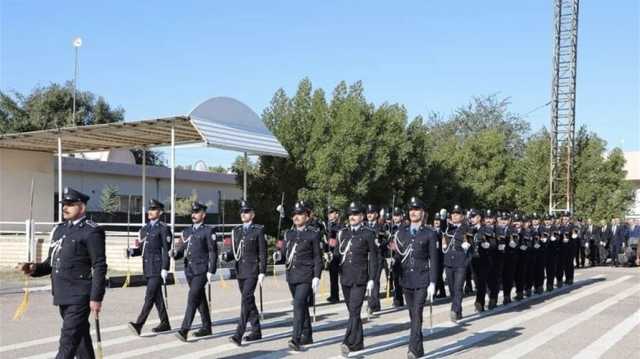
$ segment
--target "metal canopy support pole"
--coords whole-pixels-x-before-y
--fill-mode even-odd
[[[63,222],[62,201],[61,203],[63,193],[62,178],[62,139],[59,134],[57,139],[58,149],[58,204],[58,222]]]
[[[247,152],[244,152],[244,157],[243,176],[243,200],[247,201],[247,174],[248,160],[248,156]]]
[[[171,177],[170,181],[171,201],[171,234],[175,237],[175,213],[176,209],[175,196],[175,122],[173,122],[171,129]],[[173,260],[171,266],[172,266],[171,271],[175,273],[175,260]]]
[[[146,202],[147,204],[146,197],[146,150],[144,147],[142,150],[142,190],[141,188],[142,194],[141,199],[142,203],[141,204],[141,224],[143,227],[145,223],[146,207]]]

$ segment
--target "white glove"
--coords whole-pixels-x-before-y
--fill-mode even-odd
[[[442,249],[445,250],[447,249],[448,245],[444,243],[442,245]]]
[[[569,242],[569,238],[564,237],[563,239],[563,243],[568,243]]]
[[[547,242],[547,237],[542,237],[541,240],[544,244],[545,243]]]
[[[498,250],[503,251],[505,250],[505,244],[499,244],[498,246]]]
[[[571,237],[573,238],[571,239],[577,239],[578,237],[578,235],[577,234],[573,233]]]
[[[589,248],[589,243],[587,243],[589,242],[585,243],[585,248]]]
[[[551,237],[551,241],[556,241],[557,238],[555,238],[557,237],[552,235]]]
[[[261,288],[263,285],[263,280],[265,275],[262,273],[261,272],[258,276],[258,284]]]
[[[168,271],[164,269],[162,269],[160,274],[162,279],[166,282],[166,278],[167,278]]]
[[[462,249],[466,251],[470,248],[470,244],[466,242],[463,242],[461,245],[461,247],[464,248]]]
[[[373,290],[374,284],[373,280],[369,280],[367,283],[366,288],[367,294],[370,295],[372,290]]]
[[[315,277],[312,280],[312,289],[314,293],[316,293],[319,286],[320,280],[319,278]]]
[[[541,246],[537,243],[535,243],[534,246],[535,249],[539,249]]]
[[[621,244],[621,248],[624,249],[626,246],[624,242]]]
[[[516,248],[517,244],[515,241],[511,241],[510,240],[509,245],[511,248]]]
[[[525,245],[521,245],[520,247],[520,251],[521,250],[525,251],[527,248],[527,246]]]
[[[207,272],[206,275],[207,277],[207,281],[210,282],[211,282],[213,277],[213,273]]]
[[[487,249],[490,247],[490,243],[488,242],[484,242],[481,244],[482,248]]]
[[[435,285],[434,283],[430,283],[427,289],[427,298],[431,303],[433,300],[433,299],[435,292]]]

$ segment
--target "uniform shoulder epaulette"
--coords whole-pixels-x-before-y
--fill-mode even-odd
[[[234,226],[232,230],[234,231],[238,229],[241,229],[242,228],[242,224],[241,224]]]
[[[88,219],[84,222],[89,226],[94,228],[98,228],[100,226],[97,223],[90,219]]]
[[[308,226],[307,225],[306,230],[313,232],[320,232],[320,228],[313,226]]]
[[[264,226],[260,224],[253,224],[253,227],[257,229],[262,230],[264,229]]]
[[[374,233],[376,232],[375,228],[373,228],[366,226],[364,226],[360,227],[371,232],[375,232]]]

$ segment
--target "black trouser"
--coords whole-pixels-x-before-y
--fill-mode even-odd
[[[552,290],[554,287],[554,283],[556,276],[559,250],[554,247],[550,242],[545,250],[545,268],[546,286],[547,290]]]
[[[437,269],[437,275],[436,290],[438,293],[442,293],[442,295],[446,295],[445,285],[443,277],[444,269],[444,255],[441,250],[438,250],[439,262],[440,264]]]
[[[576,265],[579,267],[584,267],[585,265],[585,259],[586,257],[585,248],[583,244],[578,244],[576,250]]]
[[[469,292],[469,293],[473,291],[473,285],[472,281],[473,277],[472,270],[471,266],[467,266],[465,276],[464,292]]]
[[[474,279],[476,286],[476,298],[475,302],[481,304],[483,307],[485,304],[485,299],[489,273],[491,265],[491,258],[487,255],[481,255],[478,257],[472,257],[472,264]]]
[[[236,329],[236,336],[241,339],[246,330],[247,321],[251,324],[251,329],[253,333],[261,333],[261,330],[259,318],[259,313],[257,308],[254,294],[257,284],[258,276],[237,280],[239,290],[241,294],[241,311],[239,320]]]
[[[207,284],[206,272],[195,276],[187,276],[189,287],[187,306],[181,327],[182,330],[190,330],[194,318],[196,310],[199,312],[202,323],[202,328],[206,330],[211,330],[211,320],[205,291],[205,287]]]
[[[293,284],[289,283],[290,292],[293,298],[293,315],[294,313],[293,322],[292,341],[299,345],[302,341],[302,337],[306,340],[312,340],[312,334],[311,321],[309,311],[309,297],[311,294],[311,283],[297,283]]]
[[[457,314],[461,315],[462,309],[463,287],[466,275],[466,271],[468,266],[458,267],[452,267],[446,266],[445,269],[448,285],[451,296],[451,310]]]
[[[408,312],[409,312],[411,326],[410,327],[410,331],[409,350],[417,356],[420,357],[424,355],[422,328],[423,318],[423,307],[424,309],[427,293],[427,288],[418,288],[414,289],[410,288],[405,288],[404,293],[406,299]]]
[[[541,247],[542,248],[534,249],[533,256],[534,257],[533,284],[536,290],[542,290],[544,283],[545,274],[546,256],[545,250]]]
[[[570,284],[573,283],[574,275],[574,267],[575,269],[574,263],[576,248],[579,244],[575,240],[571,240],[567,245],[567,256],[564,263],[564,269],[563,273],[564,273],[565,282]]]
[[[535,287],[536,265],[536,260],[537,250],[531,248],[527,250],[526,257],[526,278],[524,287],[525,291],[530,292]]]
[[[167,311],[162,293],[162,285],[163,283],[162,278],[158,276],[148,277],[145,295],[145,301],[136,322],[138,324],[143,325],[146,321],[151,310],[155,304],[162,325],[163,323],[169,324],[169,319],[167,313]]]
[[[599,244],[597,244],[594,240],[590,240],[588,243],[589,247],[589,253],[588,257],[590,262],[590,266],[594,266],[599,263]]]
[[[528,255],[527,250],[522,250],[519,248],[517,248],[517,261],[516,268],[515,281],[516,291],[517,295],[521,295],[525,289],[527,277],[527,269],[528,271],[527,265]]]
[[[622,242],[616,241],[618,242],[612,242],[610,248],[610,255],[612,259],[612,263],[615,265],[619,265],[618,254],[620,253],[622,245]]]
[[[95,358],[90,331],[89,317],[90,313],[89,302],[81,304],[59,305],[59,311],[63,321],[59,342],[59,348],[55,359],[71,359],[75,357],[82,359],[85,358]]]
[[[557,263],[556,274],[556,282],[557,287],[561,287],[564,283],[564,278],[566,263],[569,257],[570,257],[569,253],[570,253],[569,243],[564,243],[564,242],[560,244]]]
[[[346,332],[344,337],[343,344],[347,345],[351,351],[355,351],[363,349],[363,326],[360,314],[364,299],[366,287],[365,285],[357,286],[359,285],[348,286],[342,285],[343,293],[349,314],[349,319],[346,328]]]
[[[487,283],[489,292],[489,298],[492,300],[497,301],[499,293],[499,285],[500,285],[503,273],[504,258],[505,256],[504,252],[495,250],[490,254],[491,260],[491,265],[489,270],[488,279]]]
[[[330,298],[337,300],[339,300],[339,274],[340,266],[338,258],[333,258],[329,265],[330,291]]]
[[[404,303],[403,293],[403,289],[400,283],[400,273],[402,269],[401,260],[396,260],[392,266],[391,274],[392,278],[393,290],[394,288],[393,297],[393,301],[394,305],[403,305]]]
[[[510,252],[506,252],[504,256],[503,270],[502,273],[502,282],[503,300],[511,300],[511,292],[513,288],[514,284],[514,278],[516,274],[517,262],[517,254],[514,250]]]
[[[378,260],[377,271],[375,274],[373,279],[374,285],[370,295],[368,299],[368,306],[371,311],[375,312],[381,310],[380,301],[380,295],[379,297],[380,289],[380,279],[383,268],[385,271],[385,282],[389,272],[387,264],[385,258],[381,256]]]

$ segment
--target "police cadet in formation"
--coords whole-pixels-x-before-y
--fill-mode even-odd
[[[472,295],[474,286],[473,285],[473,279],[472,266],[468,265],[466,270],[465,277],[464,291],[464,295]],[[467,220],[469,219],[469,212],[468,210],[466,214]],[[468,238],[471,239],[471,237]]]
[[[544,218],[544,224],[542,228],[542,233],[541,240],[545,253],[545,269],[546,289],[548,292],[553,291],[554,287],[555,275],[557,267],[558,254],[559,250],[558,240],[555,226],[553,222],[554,219],[552,214],[546,214]]]
[[[194,335],[198,337],[206,336],[211,334],[211,319],[205,291],[205,286],[210,283],[217,268],[218,252],[214,228],[204,223],[207,206],[196,201],[192,203],[191,216],[193,224],[182,232],[181,239],[176,242],[176,247],[170,254],[176,259],[184,258],[184,271],[189,287],[187,305],[181,328],[176,334],[177,338],[185,343],[197,309],[200,315],[202,326]]]
[[[341,349],[343,355],[347,355],[352,351],[358,351],[364,349],[363,332],[363,326],[360,314],[366,292],[370,295],[374,287],[374,278],[377,272],[378,252],[375,242],[377,234],[363,223],[365,210],[361,205],[352,202],[348,207],[349,225],[338,234],[338,246],[335,255],[339,256],[340,264],[340,277],[342,289],[349,315],[346,331]]]
[[[328,267],[330,283],[330,295],[326,300],[330,303],[335,303],[339,302],[339,260],[334,254],[337,244],[337,235],[340,230],[344,228],[344,227],[340,221],[340,212],[335,206],[328,206],[327,222],[326,226],[327,246],[324,251],[328,257]]]
[[[488,284],[488,278],[491,267],[491,237],[487,237],[485,229],[482,223],[482,213],[474,208],[469,211],[469,219],[470,223],[468,234],[472,237],[473,249],[471,263],[473,271],[474,279],[476,286],[476,297],[474,306],[477,312],[481,312],[485,310],[485,300]]]
[[[561,257],[562,269],[558,278],[558,282],[569,285],[573,284],[574,274],[574,263],[576,248],[579,242],[578,229],[571,221],[571,214],[568,212],[564,212],[561,219],[562,223],[560,229],[562,241],[561,248]]]
[[[293,209],[293,227],[284,233],[284,243],[275,257],[285,258],[286,277],[293,300],[293,326],[292,337],[288,344],[289,348],[296,351],[301,351],[301,346],[313,343],[311,320],[309,313],[309,297],[318,290],[322,268],[322,252],[320,246],[320,229],[308,225],[310,218],[310,209],[301,202],[296,202]]]
[[[594,266],[598,264],[600,260],[599,257],[599,230],[598,226],[594,224],[591,218],[588,218],[583,230],[583,236],[585,239],[585,247],[588,251],[587,257],[588,257],[590,266]]]
[[[471,241],[466,235],[468,232],[468,227],[466,222],[464,222],[464,213],[460,205],[455,205],[451,211],[451,218],[443,237],[443,241],[442,250],[444,254],[444,266],[452,302],[451,305],[450,319],[454,322],[462,318],[462,307],[463,287],[465,279],[467,267],[469,266],[473,250]]]
[[[370,203],[367,207],[366,216],[367,217],[366,226],[376,233],[375,243],[377,250],[377,263],[376,267],[377,271],[373,277],[374,286],[368,298],[368,310],[370,314],[381,310],[380,300],[379,296],[380,290],[380,278],[383,268],[387,277],[389,273],[389,269],[387,265],[386,258],[389,257],[388,242],[389,241],[388,234],[383,225],[379,221],[379,215],[378,208]]]
[[[511,240],[511,230],[509,226],[510,216],[508,212],[503,211],[499,215],[498,220],[498,224],[495,231],[497,247],[494,265],[497,263],[499,274],[499,279],[503,294],[503,304],[507,304],[511,303],[511,293],[513,286],[513,281],[515,269],[515,247],[517,246],[516,242]],[[497,294],[495,298],[497,301]]]
[[[139,335],[153,306],[157,309],[161,324],[151,330],[155,333],[172,330],[170,324],[162,292],[162,287],[166,280],[170,264],[169,252],[172,240],[172,235],[170,229],[160,218],[164,211],[164,204],[152,198],[147,213],[148,222],[140,229],[138,239],[134,248],[127,248],[127,256],[142,256],[143,266],[143,273],[147,281],[144,304],[136,321],[127,323],[133,334]]]
[[[497,302],[499,291],[500,278],[502,273],[502,257],[498,259],[498,243],[496,233],[496,213],[490,209],[486,209],[484,215],[483,222],[484,240],[489,242],[489,248],[484,250],[488,256],[487,290],[488,288],[489,299],[488,310],[494,309],[497,305]]]
[[[440,265],[436,268],[437,272],[436,291],[435,298],[446,298],[446,292],[444,280],[443,276],[444,274],[444,254],[442,251],[438,251],[438,262]],[[446,211],[447,210],[443,209],[434,215],[433,224],[433,228],[436,233],[438,242],[438,248],[442,248],[443,229],[446,228],[447,222],[447,218]]]
[[[515,299],[519,301],[524,298],[526,284],[529,267],[529,257],[531,257],[529,250],[532,246],[532,239],[527,216],[519,213],[515,213],[512,218],[513,222],[514,235],[516,235],[517,247],[516,254],[517,258],[516,263],[516,272],[515,279],[516,295]]]
[[[417,358],[424,355],[422,328],[423,316],[423,310],[426,300],[433,301],[437,276],[437,269],[440,265],[439,260],[439,247],[436,232],[424,224],[425,216],[425,207],[423,202],[412,196],[409,205],[409,214],[410,224],[402,224],[394,235],[391,247],[394,249],[396,261],[400,263],[401,268],[400,275],[400,283],[404,290],[411,325],[409,343],[408,358]]]
[[[86,205],[90,197],[66,186],[62,196],[64,222],[58,224],[52,229],[47,259],[40,263],[19,263],[17,269],[34,278],[51,274],[53,304],[59,307],[59,311],[63,321],[56,358],[95,358],[90,331],[89,316],[92,311],[97,318],[101,310],[103,298],[105,293],[107,268],[105,252],[105,231],[94,222],[86,218]]]
[[[533,240],[533,269],[529,278],[530,287],[531,285],[536,295],[542,294],[544,289],[545,270],[546,260],[545,244],[542,242],[543,238],[543,228],[540,221],[540,217],[535,211],[532,215],[532,220],[531,233]]]
[[[255,216],[254,208],[246,201],[241,201],[240,210],[240,217],[242,224],[233,228],[231,236],[231,250],[223,253],[222,260],[226,262],[234,262],[235,271],[241,298],[240,318],[237,325],[235,334],[228,339],[233,343],[240,346],[243,340],[248,341],[254,341],[262,338],[259,314],[256,304],[255,293],[256,286],[262,286],[267,266],[267,245],[264,233],[264,226],[253,223]],[[243,338],[248,321],[251,326],[251,332]]]
[[[391,256],[390,265],[391,282],[393,287],[393,307],[400,307],[404,306],[403,288],[400,283],[401,262],[396,260],[395,256]],[[392,220],[390,228],[390,234],[392,238],[404,223],[404,213],[400,207],[395,207],[392,211]],[[434,267],[434,269],[438,267]]]
[[[575,223],[577,231],[578,239],[576,246],[575,258],[576,262],[576,267],[580,268],[584,268],[587,256],[589,252],[588,241],[586,230],[586,225],[583,223],[582,218],[577,218]]]
[[[520,240],[520,235],[517,227],[521,226],[521,216],[518,212],[508,215],[507,220],[507,244],[505,252],[505,259],[503,269],[503,303],[507,304],[511,302],[511,292],[516,283],[519,254],[520,249],[518,247]]]

